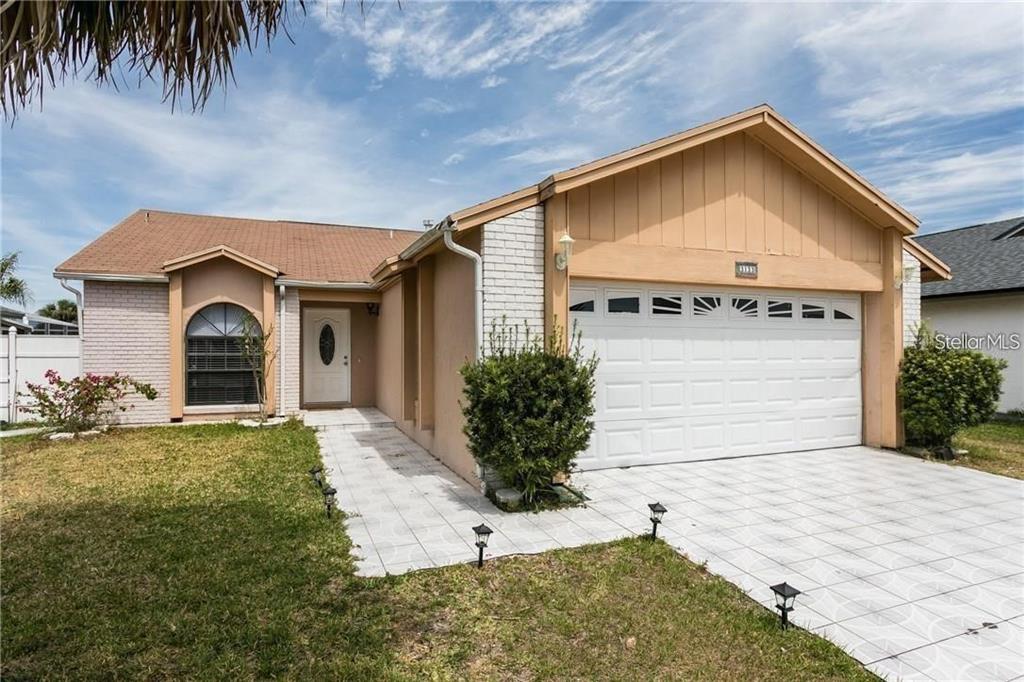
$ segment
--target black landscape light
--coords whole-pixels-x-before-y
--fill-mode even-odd
[[[661,522],[664,515],[667,510],[659,501],[648,505],[650,510],[650,518],[652,525],[651,539],[653,540],[657,538],[657,527]]]
[[[795,599],[802,592],[785,582],[770,587],[774,594],[776,602],[776,608],[780,613],[781,625],[784,630],[788,628],[789,622],[789,612],[794,609]]]
[[[323,490],[325,508],[327,517],[331,518],[335,501],[336,489],[332,487],[328,487]]]
[[[481,568],[483,564],[483,558],[484,550],[488,544],[489,538],[493,531],[486,524],[481,524],[472,528],[476,538],[475,545],[479,549],[477,567]]]
[[[323,489],[323,467],[321,464],[310,469],[309,473],[314,482],[319,488]]]

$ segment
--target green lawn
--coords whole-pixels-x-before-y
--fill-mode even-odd
[[[337,518],[328,522],[306,472],[318,459],[312,432],[297,425],[261,430],[228,425],[123,430],[90,440],[54,443],[22,438],[3,441],[2,558],[2,679],[104,678],[479,679],[875,679],[837,648],[800,630],[779,631],[775,617],[725,581],[712,577],[659,542],[634,540],[490,562],[482,569],[460,566],[380,579],[355,578],[348,555],[349,543]]]
[[[955,447],[966,449],[970,453],[965,457],[961,458],[955,463],[990,472],[1024,480],[1024,422],[1016,422],[992,422],[976,427],[964,430],[954,440]]]

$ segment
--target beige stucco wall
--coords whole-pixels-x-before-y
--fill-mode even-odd
[[[221,302],[233,303],[248,309],[265,328],[262,308],[263,282],[264,275],[229,259],[219,258],[197,264],[184,270],[182,295],[184,323],[186,327],[193,314],[209,304]]]
[[[377,333],[376,376],[376,404],[378,408],[397,422],[402,419],[402,376],[403,328],[402,287],[400,281],[382,293]]]
[[[475,332],[474,325],[474,267],[469,259],[444,250],[436,256],[434,307],[435,322],[434,391],[435,427],[431,452],[462,477],[472,482],[476,481],[476,464],[467,447],[466,438],[462,430],[464,423],[459,402],[462,396],[463,382],[459,370],[466,361],[474,357]],[[479,235],[466,241],[466,246],[475,250],[479,249]]]
[[[166,422],[170,419],[169,402],[170,367],[168,333],[168,285],[86,281],[84,285],[83,336],[83,367],[85,371],[100,374],[125,373],[135,379],[149,383],[159,392],[155,401],[149,401],[137,395],[130,396],[126,402],[135,405],[134,409],[115,415],[119,423],[145,423]]]
[[[406,335],[418,333],[408,325],[418,317],[410,314],[403,301],[404,291],[401,281],[383,291],[377,333],[377,407],[395,421],[398,427],[467,481],[477,484],[476,467],[462,431],[464,421],[459,404],[462,394],[463,383],[459,370],[466,360],[474,357],[474,267],[472,261],[442,249],[433,256],[433,340],[427,347],[433,348],[433,374],[432,379],[433,429],[423,429],[414,420],[405,418],[404,406],[410,390],[416,392],[420,383],[408,376],[408,372],[417,372],[418,366],[409,362]],[[465,246],[478,251],[480,244],[479,229],[459,239]],[[417,399],[431,398],[417,395]]]

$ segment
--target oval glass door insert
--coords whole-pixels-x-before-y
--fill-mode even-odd
[[[325,366],[330,365],[333,359],[335,352],[335,336],[331,324],[325,324],[322,328],[319,337],[319,352],[321,360]]]

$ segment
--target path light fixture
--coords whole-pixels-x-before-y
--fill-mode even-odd
[[[661,522],[664,515],[667,510],[659,501],[648,505],[650,510],[650,518],[652,525],[651,539],[653,540],[657,538],[657,527]]]
[[[770,587],[775,596],[776,604],[776,608],[780,613],[781,626],[784,630],[788,628],[789,622],[788,613],[794,609],[795,598],[802,592],[785,582]]]
[[[308,471],[312,479],[317,486],[322,489],[323,487],[323,468],[322,464],[317,466],[313,467]]]
[[[335,501],[336,489],[332,487],[328,487],[323,490],[325,508],[327,517],[331,518]]]
[[[479,552],[478,556],[477,567],[480,568],[483,566],[483,558],[484,550],[488,544],[489,538],[493,531],[486,524],[481,524],[472,528],[476,538],[475,544]]]
[[[562,271],[567,269],[572,252],[572,248],[575,240],[566,232],[559,240],[559,244],[561,248],[561,252],[555,254],[555,266],[557,270]]]

